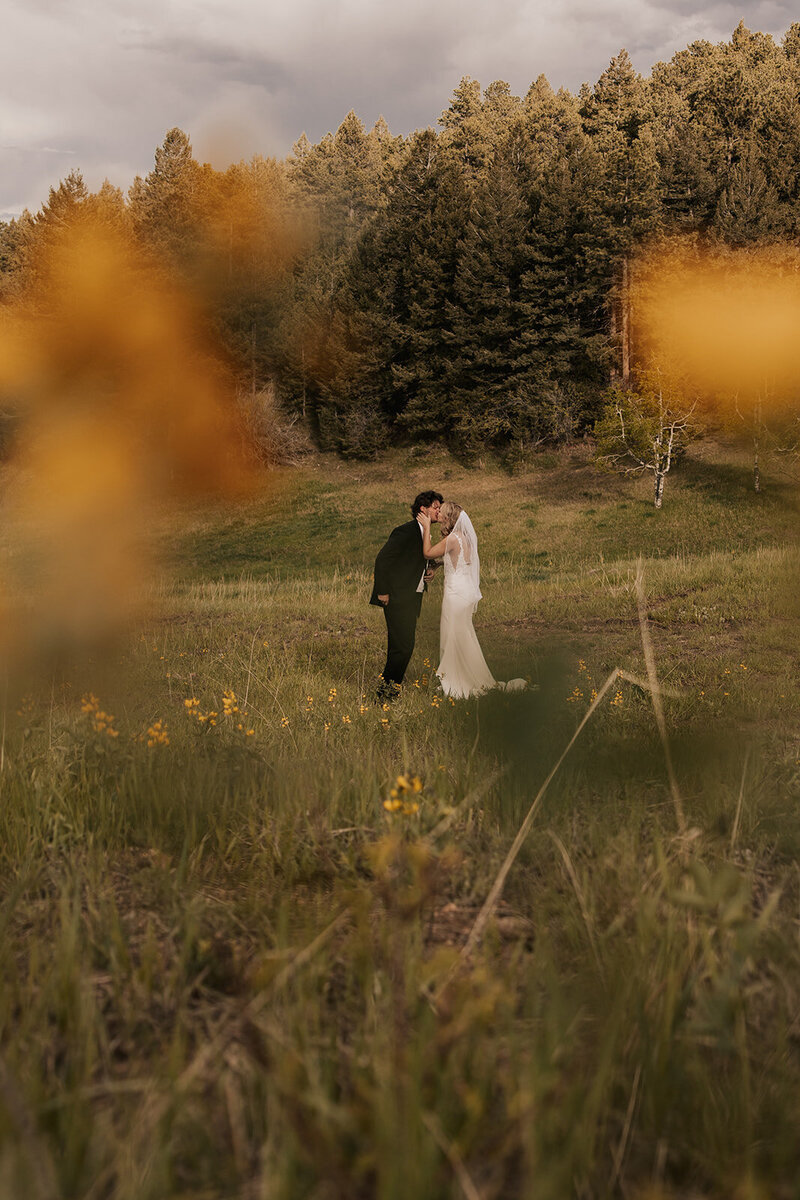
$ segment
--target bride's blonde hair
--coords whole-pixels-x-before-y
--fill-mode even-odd
[[[446,535],[452,531],[462,511],[462,507],[454,501],[445,501],[441,506],[439,512],[439,520],[441,532]]]

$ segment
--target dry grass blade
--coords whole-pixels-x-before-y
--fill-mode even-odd
[[[72,1104],[77,1100],[83,1101],[106,1098],[115,1095],[136,1094],[148,1091],[152,1085],[152,1081],[148,1079],[132,1079],[128,1080],[104,1081],[100,1083],[83,1087],[61,1095],[40,1105],[38,1110],[43,1113],[55,1111]]]
[[[641,637],[654,713],[664,752],[670,786],[680,836],[686,835],[686,824],[682,800],[678,786],[672,760],[660,690],[658,682],[652,640],[647,619],[643,580],[643,567],[639,558],[635,583],[637,606]]]
[[[566,848],[561,840],[553,830],[549,830],[549,835],[557,847],[561,855],[580,908],[582,917],[587,930],[587,934],[600,975],[605,981],[605,973],[598,949],[593,928],[584,896],[574,866]]]
[[[623,1129],[619,1144],[615,1153],[612,1175],[609,1185],[609,1193],[613,1192],[619,1178],[627,1147],[641,1078],[641,1065],[636,1068]]]
[[[539,790],[521,826],[461,951],[459,958],[450,969],[434,994],[434,1002],[452,977],[478,944],[500,898],[509,872],[526,838],[538,808],[549,786],[572,747],[618,676],[616,667],[606,679],[569,742]]]
[[[742,775],[737,804],[730,840],[730,851],[732,854],[737,839],[743,803],[746,776],[750,751],[748,747],[746,752],[743,766]]]
[[[203,1073],[211,1062],[222,1053],[244,1024],[253,1021],[273,996],[287,986],[296,975],[309,963],[346,921],[351,911],[345,907],[334,919],[313,941],[296,955],[275,977],[266,988],[261,991],[233,1018],[219,1031],[203,1050],[199,1052],[178,1078],[176,1085],[178,1091],[184,1090]]]
[[[648,680],[644,680],[637,676],[621,668],[618,672],[618,676],[623,679],[646,691],[651,692],[654,690],[652,682]],[[684,693],[676,689],[665,687],[656,681],[655,687],[660,695],[675,699],[679,699],[683,697]]]
[[[178,1078],[170,1096],[152,1096],[144,1101],[135,1125],[143,1154],[147,1138],[175,1100],[207,1072],[214,1060],[222,1056],[231,1042],[247,1024],[255,1021],[267,1003],[293,979],[324,947],[351,915],[348,907],[339,912],[332,922],[279,972],[271,982],[221,1028],[187,1066]]]
[[[20,1145],[28,1159],[35,1188],[35,1196],[40,1200],[56,1200],[61,1195],[53,1162],[47,1147],[37,1130],[35,1121],[21,1092],[2,1059],[0,1059],[0,1096],[8,1117],[16,1131]]]
[[[481,1195],[471,1178],[455,1145],[449,1142],[446,1137],[437,1116],[432,1113],[422,1113],[422,1121],[450,1163],[465,1197],[469,1200],[482,1200]]]
[[[429,839],[435,839],[448,830],[460,815],[469,808],[480,801],[507,772],[510,767],[507,765],[496,770],[476,788],[471,791],[457,806],[454,810],[446,815],[427,835]]]
[[[247,670],[247,680],[243,702],[244,707],[247,707],[250,685],[252,677],[252,664],[256,639],[259,633],[260,627],[254,633],[251,641],[250,654]]]
[[[5,763],[5,753],[7,718],[8,692],[8,675],[4,669],[3,676],[2,720],[2,735],[0,738],[0,775],[3,772]]]

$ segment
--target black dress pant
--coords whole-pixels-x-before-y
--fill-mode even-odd
[[[414,649],[417,620],[421,609],[422,593],[413,593],[412,597],[398,601],[391,601],[383,608],[387,627],[387,658],[383,673],[385,682],[401,684]]]

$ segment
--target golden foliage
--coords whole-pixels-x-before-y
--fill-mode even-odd
[[[692,240],[679,240],[653,247],[639,260],[634,275],[631,300],[640,357],[648,369],[657,368],[672,382],[703,395],[730,399],[757,395],[776,399],[800,386],[800,249],[787,245],[764,246],[735,250],[722,246],[702,247]]]
[[[205,494],[234,498],[252,486],[255,477],[238,420],[233,379],[195,302],[177,282],[149,261],[139,245],[120,226],[81,212],[32,246],[28,289],[12,304],[0,310],[0,398],[18,414],[18,430],[5,498],[5,524],[12,540],[5,573],[14,591],[25,593],[31,617],[25,636],[63,644],[89,643],[115,629],[128,615],[148,571],[147,533],[153,516],[170,497]],[[5,615],[7,641],[20,642],[20,629]]]

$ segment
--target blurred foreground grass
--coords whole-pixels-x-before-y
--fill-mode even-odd
[[[796,494],[784,487],[749,495],[747,469],[726,458],[687,461],[656,514],[643,485],[602,478],[578,455],[547,459],[520,477],[465,470],[445,457],[403,458],[353,469],[328,460],[276,478],[265,496],[236,512],[190,511],[157,531],[170,567],[153,590],[154,615],[106,660],[67,666],[9,695],[3,736],[0,1042],[0,1197],[343,1197],[795,1197],[800,1173],[800,879]],[[380,614],[367,607],[372,556],[417,489],[434,485],[467,507],[481,535],[485,598],[475,623],[496,676],[528,675],[536,689],[452,705],[433,691],[440,580],[426,601],[407,690],[389,712],[372,702],[384,642]],[[678,694],[664,703],[689,833],[680,838],[649,696],[623,680],[613,686],[548,789],[481,947],[454,972],[465,939],[533,798],[607,675],[616,667],[645,676],[634,590],[637,555],[644,556],[649,619],[662,681]]]

